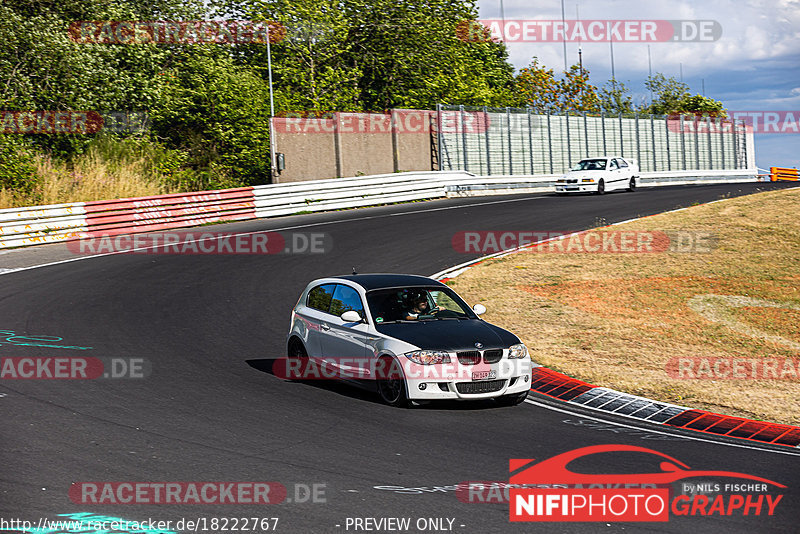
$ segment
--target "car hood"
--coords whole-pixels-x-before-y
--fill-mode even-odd
[[[520,342],[519,338],[510,332],[479,319],[469,319],[465,320],[435,320],[415,322],[379,324],[375,327],[379,333],[404,341],[422,349],[451,351],[466,350],[475,350],[475,344],[480,343],[485,348],[506,348]]]
[[[585,170],[583,171],[568,171],[567,176],[570,177],[588,177],[601,176],[608,171],[602,170]]]

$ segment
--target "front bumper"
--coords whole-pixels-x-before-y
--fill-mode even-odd
[[[598,183],[576,183],[574,184],[555,184],[555,192],[558,193],[597,192],[598,188]]]
[[[405,375],[408,392],[408,398],[412,400],[475,400],[492,398],[519,393],[530,389],[533,363],[529,357],[511,360],[505,357],[495,364],[462,365],[457,363],[450,365],[432,365],[425,369],[416,368],[411,372],[406,368]],[[473,374],[483,377],[472,379]]]

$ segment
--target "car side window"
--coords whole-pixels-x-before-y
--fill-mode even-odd
[[[628,167],[628,166],[627,162],[623,159],[619,159],[617,160],[620,167],[621,168]]]
[[[611,170],[619,168],[618,167],[617,160],[615,159],[614,158],[611,162],[610,168]]]
[[[325,312],[329,311],[336,284],[324,284],[315,287],[308,293],[307,302],[307,306]]]
[[[361,317],[364,318],[364,308],[359,295],[357,291],[347,285],[337,285],[330,303],[330,313],[339,316],[343,313],[349,311],[357,311]]]

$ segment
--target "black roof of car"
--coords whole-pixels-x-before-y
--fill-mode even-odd
[[[417,275],[399,274],[357,274],[355,275],[343,275],[333,277],[351,281],[361,286],[367,291],[384,288],[419,286],[445,286],[442,283],[427,277]]]

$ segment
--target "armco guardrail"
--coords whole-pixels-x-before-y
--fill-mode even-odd
[[[186,193],[0,210],[0,249],[72,240],[97,235],[113,235],[154,231],[219,222],[242,220],[291,214],[423,199],[445,197],[444,183],[473,177],[468,173],[457,171],[442,172],[414,172],[353,178],[321,180],[212,191]]]
[[[112,200],[75,203],[0,210],[0,249],[71,240],[100,235],[114,235],[155,231],[214,223],[381,204],[456,196],[470,196],[550,190],[558,175],[478,177],[464,171],[412,172],[352,178],[321,180],[230,189]],[[725,181],[756,181],[756,170],[732,171],[684,171],[641,173],[641,185],[671,185]]]
[[[547,175],[523,176],[514,175],[483,177],[476,177],[446,186],[448,197],[493,195],[551,191],[561,174]],[[640,173],[639,186],[644,187],[671,185],[680,185],[703,184],[735,181],[740,182],[749,182],[760,181],[754,169],[746,170],[731,170],[667,171]]]
[[[790,168],[770,167],[770,180],[773,181],[783,180],[796,181],[800,180],[800,171],[795,168]]]

